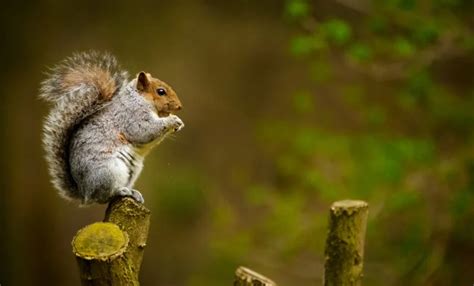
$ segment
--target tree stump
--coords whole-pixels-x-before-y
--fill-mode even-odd
[[[363,267],[364,245],[365,236],[368,213],[368,205],[365,201],[346,200],[333,203],[330,210],[329,227],[325,251],[325,262],[324,285],[329,286],[361,285]]]
[[[106,211],[104,222],[98,222],[87,226],[78,231],[72,242],[73,252],[75,255],[79,268],[81,281],[82,285],[94,286],[117,285],[139,285],[139,272],[147,239],[150,220],[150,211],[141,204],[130,198],[118,198],[110,203]]]

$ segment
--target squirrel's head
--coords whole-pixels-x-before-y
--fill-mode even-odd
[[[159,79],[153,78],[149,73],[141,72],[137,75],[136,82],[136,88],[141,95],[147,100],[155,106],[157,112],[160,117],[164,117],[181,109],[182,105],[177,95],[173,89],[169,85]]]

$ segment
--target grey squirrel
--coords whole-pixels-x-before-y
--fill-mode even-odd
[[[133,80],[128,80],[128,73],[121,68],[113,56],[107,53],[86,52],[73,55],[53,68],[48,78],[42,82],[39,97],[53,104],[51,111],[45,120],[43,142],[52,183],[62,196],[68,199],[77,200],[83,205],[94,203],[106,203],[118,196],[128,196],[143,204],[143,196],[133,186],[143,167],[143,161],[148,152],[168,135],[182,129],[184,125],[180,118],[172,113],[181,109],[182,105],[174,90],[170,86],[142,71]]]

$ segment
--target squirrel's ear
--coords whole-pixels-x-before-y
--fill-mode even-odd
[[[147,90],[150,84],[150,82],[145,72],[140,72],[137,77],[137,84],[136,88],[140,91],[144,91]]]

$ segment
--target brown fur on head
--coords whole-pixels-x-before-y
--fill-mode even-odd
[[[154,78],[148,73],[140,72],[137,76],[136,80],[137,84],[136,87],[140,94],[146,98],[149,101],[154,104],[158,114],[161,117],[167,116],[171,113],[173,113],[181,109],[182,105],[174,90],[170,86],[164,82],[158,79]]]

